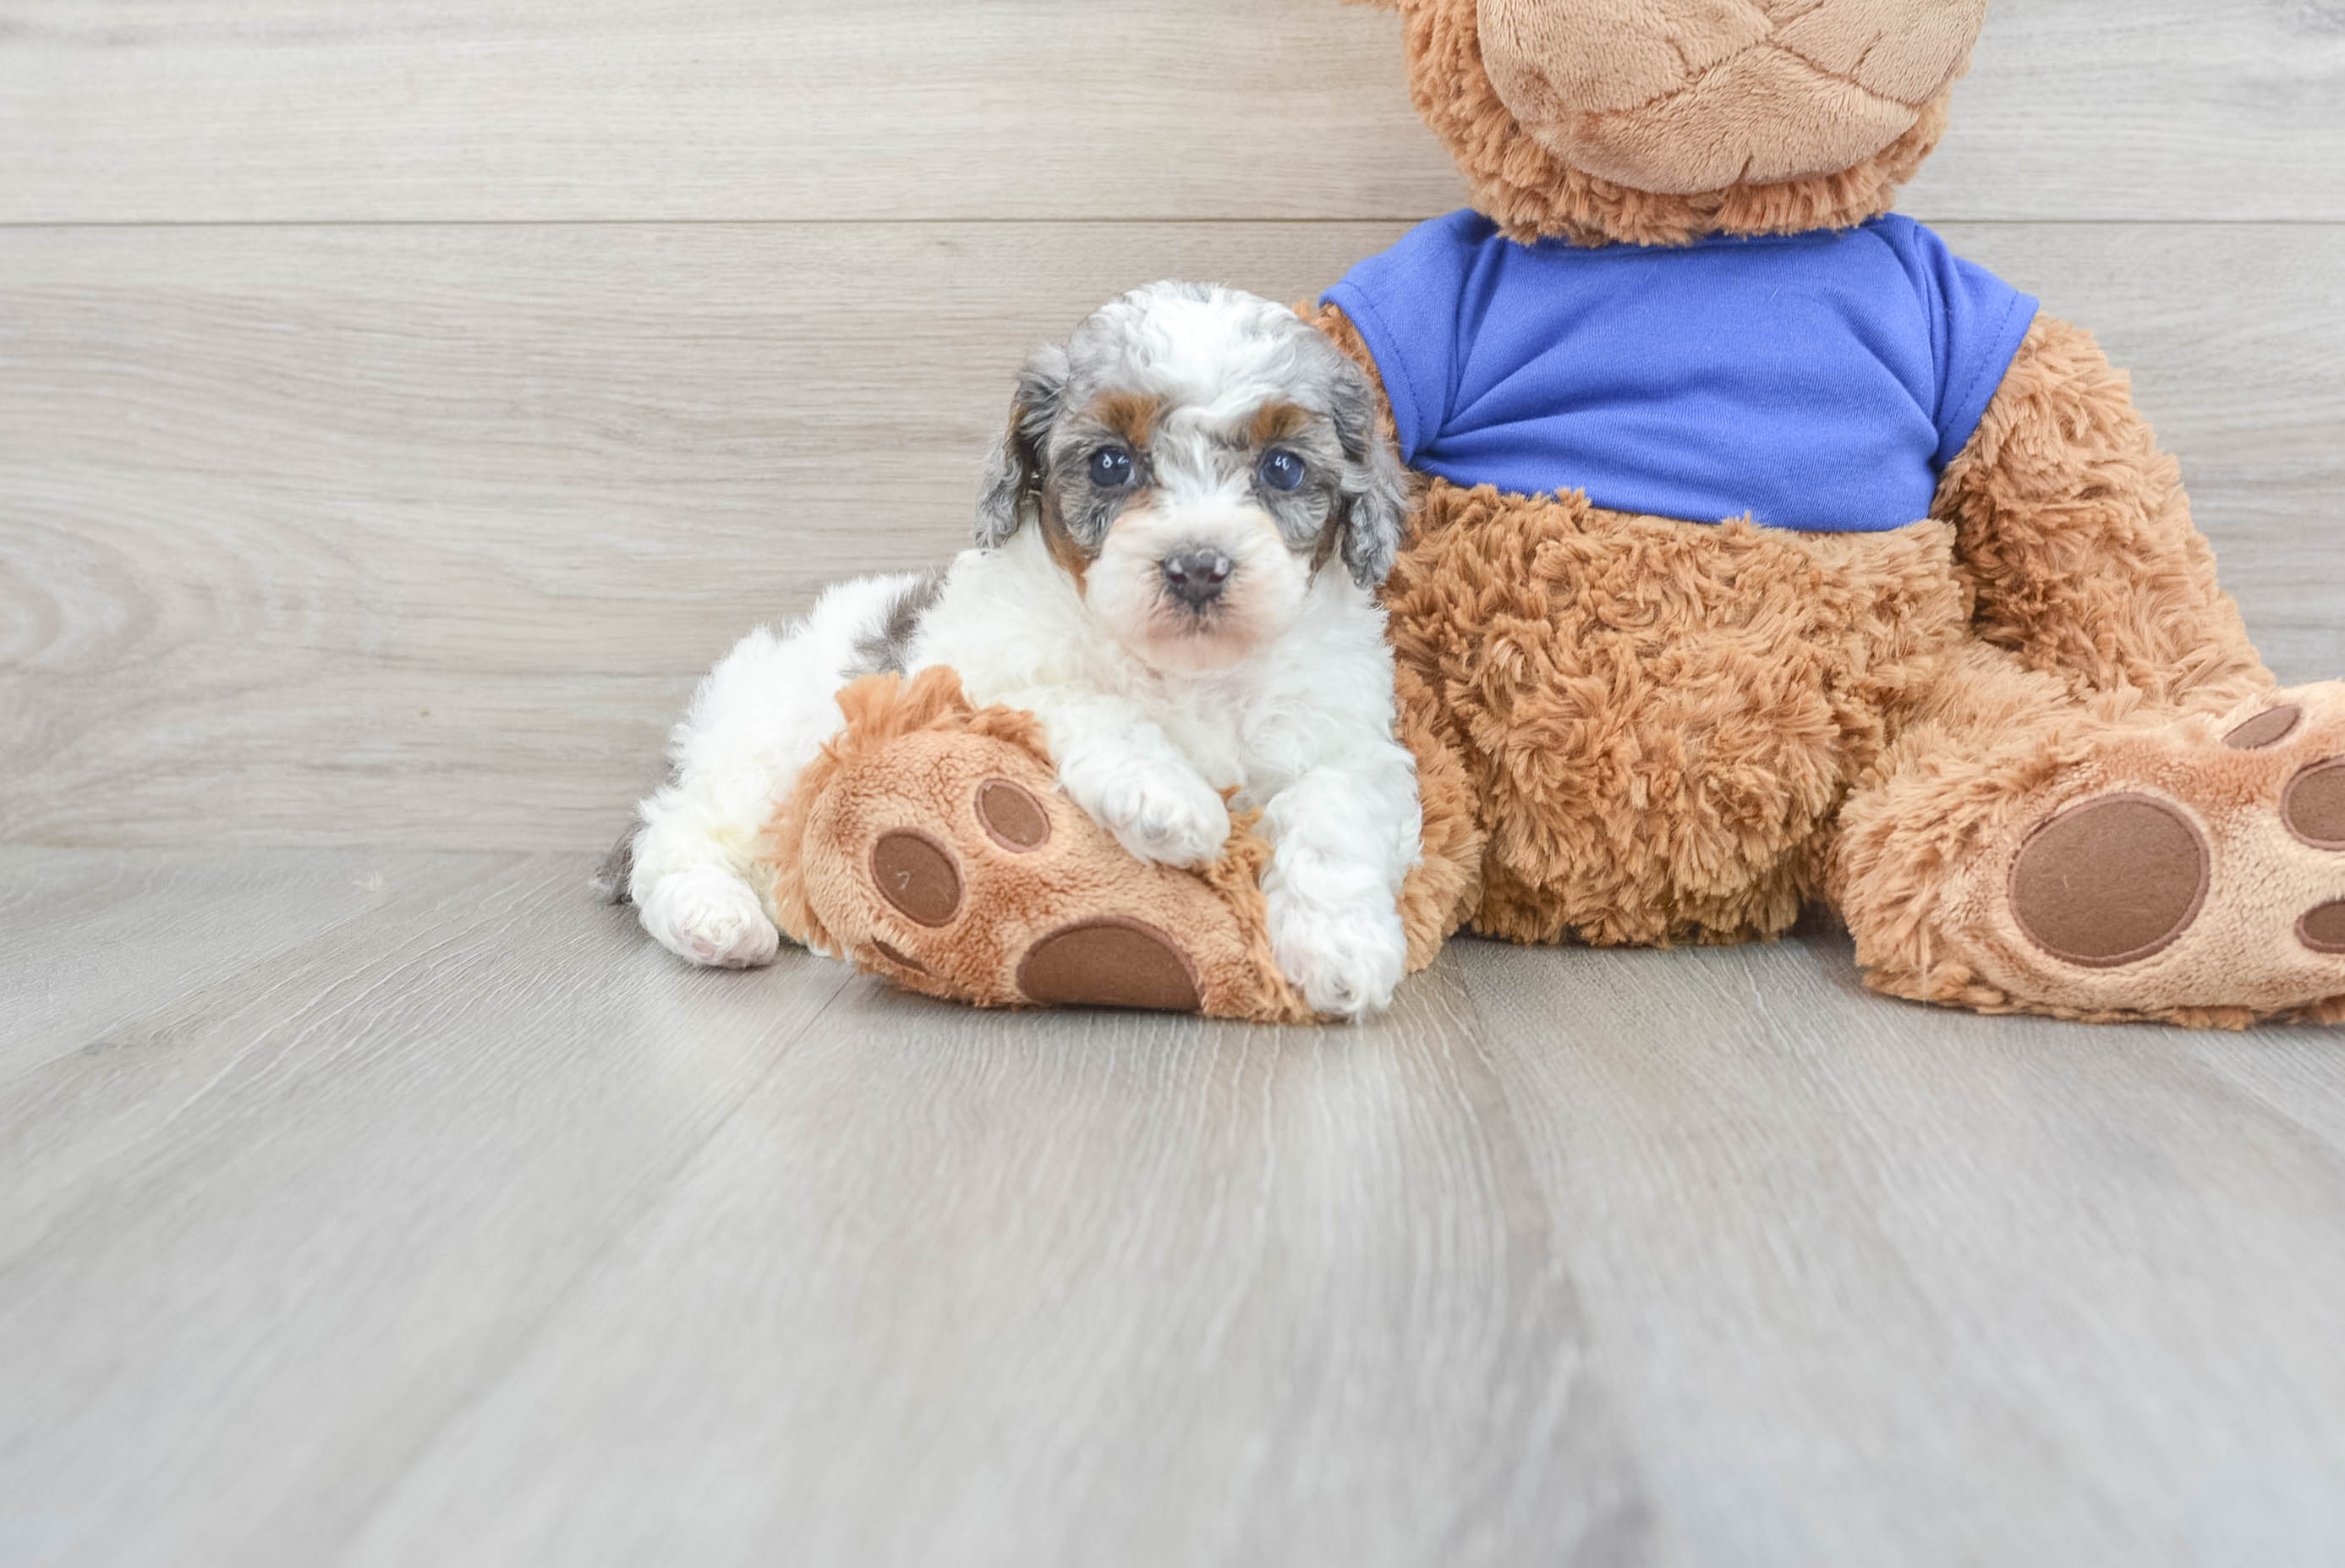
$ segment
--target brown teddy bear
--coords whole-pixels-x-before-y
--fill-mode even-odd
[[[1403,899],[1416,964],[1459,924],[1513,942],[1669,944],[1767,938],[1821,900],[1845,919],[1870,984],[1895,995],[1988,1010],[2236,1026],[2271,1015],[2345,1020],[2345,684],[2275,692],[2191,519],[2178,472],[2093,341],[1890,212],[1893,197],[1938,140],[1985,0],[1400,0],[1416,106],[1469,178],[1476,209],[1425,226],[1308,308],[1386,393],[1390,429],[1424,486],[1412,539],[1386,588],[1406,738],[1419,759],[1427,854]],[[1136,863],[1054,791],[1036,728],[1013,713],[972,714],[942,671],[851,690],[847,731],[786,802],[768,844],[786,930],[923,991],[991,1004],[1099,1002],[1284,1020],[1304,1013],[1269,960],[1254,877],[1264,849],[1241,823],[1227,860],[1203,876]],[[909,827],[947,850],[950,919],[911,918],[869,872],[877,837]],[[1020,833],[986,822],[980,804],[992,780],[1016,785]]]

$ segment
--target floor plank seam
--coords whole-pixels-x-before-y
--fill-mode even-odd
[[[210,975],[196,981],[164,1002],[138,1008],[99,1027],[97,1038],[0,1074],[0,1090],[46,1071],[104,1044],[103,1036],[137,1025],[148,1018],[169,1015],[202,989],[237,983],[262,970],[285,962],[290,955],[335,937],[355,925],[384,919],[386,911],[381,905],[322,925],[250,959],[229,973]],[[482,879],[518,867],[533,858],[533,852],[506,852],[462,850],[411,849],[380,853],[420,853],[480,860],[492,862],[482,868]],[[148,1135],[159,1134],[184,1110],[192,1105],[249,1054],[249,1045]],[[17,844],[0,845],[0,849],[37,849],[55,853],[85,853],[95,856],[107,852],[96,846]],[[290,851],[343,854],[346,846],[310,846]],[[218,849],[220,859],[233,858],[237,849]],[[192,841],[186,848],[212,850],[218,847]],[[348,849],[362,854],[371,846],[354,846]],[[476,885],[480,878],[459,884],[462,888]],[[156,849],[154,854],[170,853],[170,849]],[[286,846],[267,852],[288,853]]]
[[[526,1326],[514,1334],[495,1371],[486,1371],[412,1442],[409,1451],[390,1471],[373,1498],[357,1514],[325,1562],[346,1563],[358,1541],[446,1434],[521,1369],[532,1348],[550,1331],[610,1258],[658,1214],[707,1150],[812,1029],[823,1021],[858,977],[850,970],[839,973],[822,1004],[775,1045],[764,1068],[745,1081],[730,1104],[655,1181],[645,1183],[644,1199],[632,1216],[616,1227],[577,1267]],[[845,969],[822,959],[827,967]]]

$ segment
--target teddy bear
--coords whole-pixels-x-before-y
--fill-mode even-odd
[[[1300,308],[1376,381],[1386,427],[1418,484],[1412,533],[1384,592],[1397,669],[1397,731],[1417,758],[1426,842],[1401,901],[1416,967],[1460,927],[1513,942],[1673,945],[1768,939],[1821,903],[1847,925],[1867,983],[1893,996],[1991,1012],[2237,1027],[2262,1019],[2345,1020],[2345,683],[2276,690],[2193,523],[2178,473],[2095,341],[1891,209],[1936,141],[1985,14],[1985,0],[1376,0],[1401,13],[1415,106],[1467,178],[1473,207],[1420,228]],[[850,688],[840,738],[788,792],[764,842],[777,924],[915,990],[988,1005],[1107,1003],[1291,1022],[1309,1014],[1271,960],[1256,877],[1267,851],[1242,816],[1219,862],[1193,871],[1136,862],[1052,788],[1047,748],[1025,715],[970,708],[946,670]],[[939,846],[955,898],[943,922],[907,911],[871,870],[871,844],[909,828]],[[1016,833],[985,819],[987,795],[1016,801]]]

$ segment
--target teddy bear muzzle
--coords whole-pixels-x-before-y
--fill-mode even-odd
[[[1850,168],[1890,147],[1964,73],[1985,15],[1985,0],[1653,0],[1630,9],[1613,0],[1478,0],[1479,47],[1491,81],[1527,134],[1569,166],[1639,191],[1685,196],[1809,178]]]

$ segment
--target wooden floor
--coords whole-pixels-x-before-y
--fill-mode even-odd
[[[1284,1032],[1106,1014],[979,1016],[894,992],[802,954],[758,974],[690,972],[584,896],[585,857],[452,852],[16,850],[0,863],[0,1563],[27,1563],[639,1564],[2289,1564],[2345,1562],[2345,1049],[2321,1030],[2221,1035],[1974,1019],[1864,993],[1840,936],[1679,954],[1523,950],[1462,942],[1366,1028]]]
[[[1972,1018],[1873,997],[1830,931],[1753,950],[1636,954],[1456,945],[1369,1027],[1289,1033],[1094,1013],[980,1017],[893,993],[800,955],[756,975],[688,972],[583,891],[695,674],[753,621],[797,613],[835,575],[932,563],[966,538],[976,468],[1022,355],[1116,291],[1171,274],[1303,298],[1463,194],[1407,105],[1396,15],[1322,0],[13,0],[0,6],[0,1568],[1088,1568],[1702,1564],[1702,1568],[2331,1568],[2345,1561],[2345,1029],[2215,1035]],[[2345,0],[1998,0],[1944,144],[1902,204],[2131,366],[2268,662],[2290,681],[2345,673]]]

